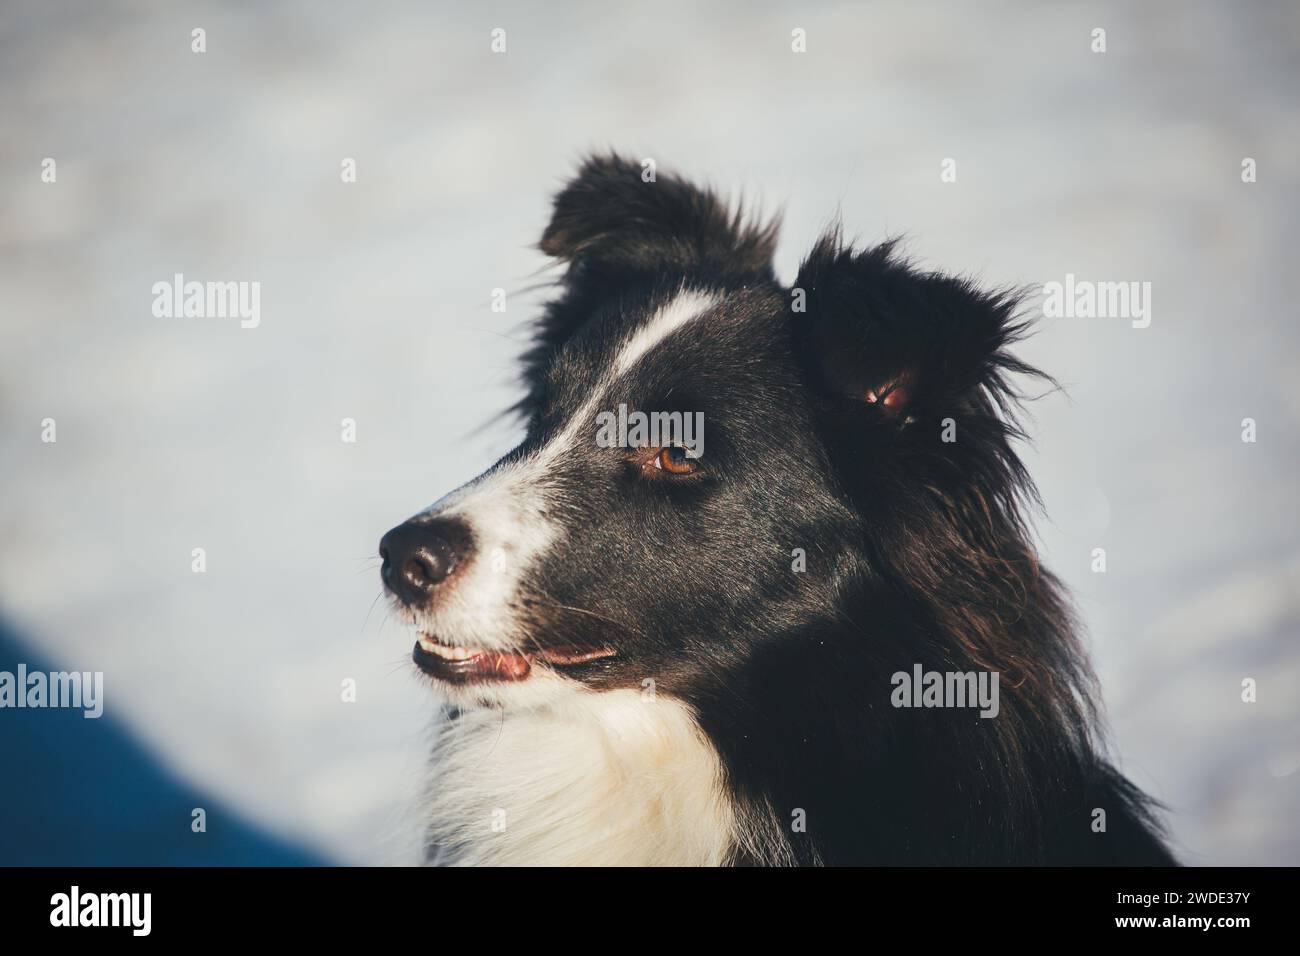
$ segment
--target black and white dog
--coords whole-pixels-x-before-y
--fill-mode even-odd
[[[1105,761],[1095,737],[1094,685],[1061,584],[1039,564],[1022,514],[1035,492],[1011,445],[1019,436],[1011,374],[1038,375],[1007,351],[1023,332],[1015,296],[909,266],[889,243],[857,252],[832,231],[813,247],[790,289],[776,282],[771,265],[777,227],[747,222],[710,192],[664,174],[646,183],[640,165],[613,156],[590,159],[557,198],[540,247],[567,267],[525,359],[527,438],[489,471],[383,536],[383,581],[419,635],[413,659],[450,703],[435,750],[428,844],[434,861],[466,864],[1172,864],[1145,797]],[[661,414],[661,421],[702,420],[708,440],[599,441],[597,424],[621,409]]]

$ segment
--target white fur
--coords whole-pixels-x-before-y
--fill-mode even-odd
[[[462,865],[718,865],[729,861],[736,842],[737,815],[723,781],[720,759],[685,705],[661,696],[652,700],[633,690],[594,693],[575,687],[550,704],[523,710],[470,710],[444,725],[435,754],[429,821],[431,840],[441,849],[436,863]]]
[[[426,514],[460,518],[468,524],[475,541],[475,553],[454,583],[431,608],[414,615],[416,625],[449,643],[506,651],[519,649],[526,643],[514,605],[523,574],[547,549],[558,531],[548,519],[544,486],[525,464],[511,463],[498,466],[434,504]]]
[[[727,786],[720,758],[687,705],[671,698],[648,696],[629,689],[595,693],[550,668],[534,666],[527,680],[453,686],[434,681],[444,697],[464,710],[439,728],[426,820],[437,863],[461,865],[718,865],[744,858],[789,863],[788,847],[780,837],[780,821],[770,807],[739,804]],[[528,643],[515,607],[522,578],[562,534],[548,480],[554,462],[581,442],[594,440],[597,412],[608,405],[611,388],[649,352],[718,303],[719,296],[685,289],[630,334],[590,397],[547,444],[524,457],[501,464],[429,508],[428,515],[458,516],[470,525],[477,544],[475,557],[452,588],[415,621],[449,643],[518,650]]]
[[[719,295],[683,289],[675,298],[657,312],[643,325],[638,328],[624,345],[614,363],[615,376],[625,373],[643,356],[673,333],[718,304]]]
[[[547,496],[548,476],[554,461],[581,442],[594,440],[596,417],[613,385],[647,352],[721,301],[716,294],[684,289],[631,334],[591,398],[545,445],[524,458],[502,463],[433,504],[424,515],[458,516],[469,525],[476,541],[476,553],[459,578],[433,609],[413,615],[415,624],[449,643],[499,650],[521,650],[530,646],[515,607],[522,579],[559,535]],[[502,692],[517,697],[510,687]]]

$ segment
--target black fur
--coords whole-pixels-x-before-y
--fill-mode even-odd
[[[719,753],[753,836],[737,863],[912,864],[1171,864],[1148,800],[1108,764],[1098,744],[1094,684],[1062,586],[1038,561],[1023,515],[1036,496],[1015,450],[1017,397],[1009,376],[1036,376],[1008,350],[1023,333],[1014,294],[981,292],[968,281],[915,269],[889,244],[856,251],[832,231],[809,253],[792,288],[779,286],[770,268],[776,226],[747,225],[713,196],[669,175],[643,183],[637,164],[608,156],[591,159],[559,196],[541,247],[567,264],[559,296],[547,309],[525,363],[529,435],[519,454],[546,441],[589,397],[628,330],[685,286],[716,291],[722,302],[707,320],[690,323],[639,362],[608,397],[634,408],[705,413],[707,442],[702,470],[686,480],[647,480],[617,451],[593,446],[574,452],[548,476],[566,534],[529,577],[527,605],[538,642],[553,636],[614,644],[619,656],[570,669],[591,688],[638,687],[652,677],[659,692],[689,701]],[[938,671],[992,670],[1001,674],[1001,713],[990,720],[964,709],[895,709],[890,676],[919,664]],[[807,572],[792,572],[792,550],[806,551]],[[1092,831],[1095,808],[1106,811],[1106,832]],[[806,817],[806,833],[790,826],[798,810]]]

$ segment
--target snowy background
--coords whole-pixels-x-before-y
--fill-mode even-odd
[[[1294,282],[1300,231],[1300,8],[1293,3],[995,4],[618,4],[6,3],[0,26],[0,612],[37,654],[61,667],[104,671],[109,709],[180,777],[269,829],[338,861],[409,862],[404,808],[420,779],[432,702],[406,666],[411,637],[385,617],[374,553],[380,533],[487,466],[519,436],[492,417],[514,400],[513,367],[544,259],[534,251],[551,196],[584,150],[613,146],[786,212],[778,270],[784,280],[836,209],[865,241],[903,232],[922,261],[1004,285],[1078,278],[1152,282],[1152,326],[1135,330],[1123,319],[1046,320],[1024,352],[1069,388],[1035,403],[1031,463],[1051,516],[1040,524],[1045,556],[1076,591],[1087,622],[1122,767],[1168,806],[1180,854],[1190,863],[1300,864],[1300,550],[1296,498],[1300,437],[1300,339]],[[154,319],[150,286],[179,272],[195,279],[261,281],[262,326],[244,331],[235,319]],[[507,29],[508,53],[489,52],[491,28]],[[490,311],[492,288],[511,290],[506,314]],[[1240,702],[1242,678],[1259,680],[1258,703]],[[1090,573],[1092,548],[1107,548],[1108,573]],[[340,442],[341,418],[358,420],[357,444]],[[193,547],[207,548],[208,573],[190,573]],[[940,183],[940,160],[957,159],[958,182]],[[43,418],[57,419],[57,445],[39,441]],[[340,182],[342,158],[357,159],[358,183]],[[40,182],[42,158],[57,159],[57,184]],[[1258,420],[1258,443],[1240,441],[1242,418]],[[207,53],[190,53],[192,28],[207,29]],[[1090,52],[1092,28],[1107,29],[1107,53]],[[1245,156],[1258,160],[1258,183],[1240,181]],[[790,52],[793,28],[807,30],[808,53]],[[357,703],[340,702],[343,678],[358,681]]]

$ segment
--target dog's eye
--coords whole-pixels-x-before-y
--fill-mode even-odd
[[[665,446],[657,451],[651,460],[654,468],[674,475],[690,475],[699,469],[698,461],[687,455],[686,449],[680,446]]]

